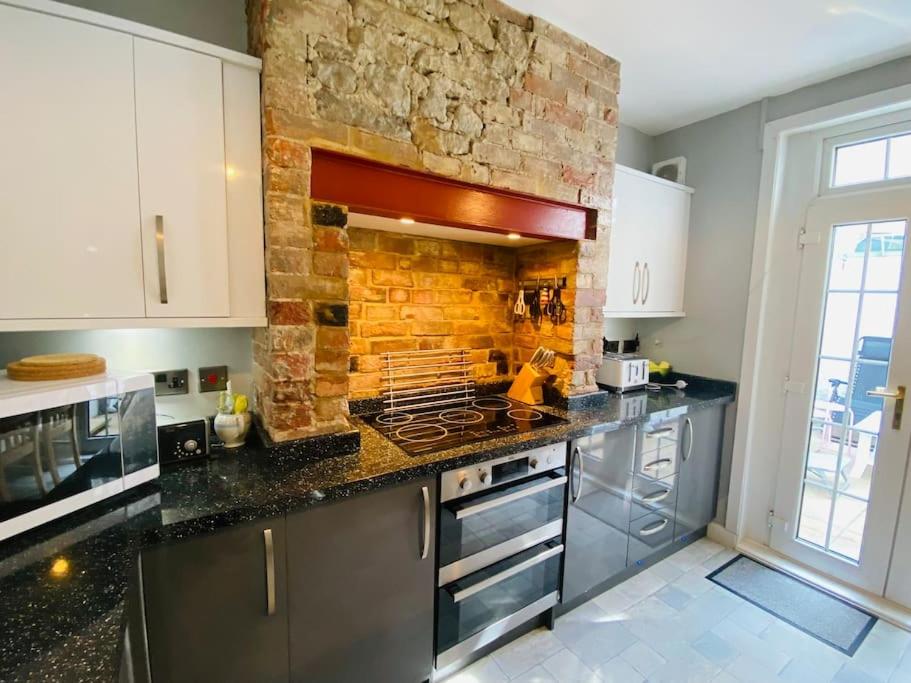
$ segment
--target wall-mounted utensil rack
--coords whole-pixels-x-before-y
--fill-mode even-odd
[[[527,278],[517,282],[517,288],[528,291],[538,288],[551,287],[557,286],[561,289],[566,289],[567,285],[567,276],[563,275],[558,277],[549,276],[534,278]]]

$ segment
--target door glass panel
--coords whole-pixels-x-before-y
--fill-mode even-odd
[[[888,178],[898,178],[911,176],[911,135],[904,135],[895,137],[890,140],[890,155],[888,169]]]
[[[817,366],[797,538],[855,562],[859,559],[883,407],[883,399],[868,396],[867,391],[887,384],[906,226],[905,222],[891,222],[834,226],[831,242],[824,317]]]
[[[859,293],[853,292],[830,292],[827,298],[822,340],[822,355],[833,358],[851,359],[853,343],[853,329],[856,323],[858,305],[860,300]]]
[[[829,290],[847,290],[856,291],[860,289],[863,275],[863,255],[868,229],[867,224],[843,226],[834,232],[832,239],[832,261],[829,276]]]
[[[872,141],[838,147],[835,153],[835,169],[833,183],[835,187],[883,180],[885,174],[887,139],[881,139]]]

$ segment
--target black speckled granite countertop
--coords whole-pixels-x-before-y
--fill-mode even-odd
[[[702,407],[731,402],[737,389],[733,383],[683,376],[690,384],[685,391],[665,390],[642,399],[611,396],[593,401],[602,404],[571,412],[550,409],[570,422],[519,435],[515,434],[419,457],[410,457],[356,417],[353,421],[362,438],[359,452],[335,457],[280,454],[260,448],[243,448],[211,460],[164,469],[158,480],[0,544],[0,681],[43,680],[111,681],[118,677],[125,620],[125,597],[138,553],[143,546],[207,533],[233,524],[281,514],[493,457],[622,427],[642,420],[671,418]]]

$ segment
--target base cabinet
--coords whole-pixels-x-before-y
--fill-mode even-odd
[[[632,476],[631,472],[636,441],[636,428],[626,428],[614,432],[598,434],[574,442],[570,456],[570,499],[567,510],[566,544],[562,601],[567,602],[579,598],[611,577],[625,570],[627,562],[628,529],[630,514]]]
[[[290,678],[301,683],[345,683],[362,680],[419,683],[430,678],[433,663],[435,540],[436,482],[429,478],[288,516],[289,613],[290,617]]]
[[[236,527],[209,536],[151,548],[142,553],[141,568],[150,670],[152,680],[172,683],[210,681],[246,683],[250,681],[268,682],[288,680],[288,617],[286,591],[286,538],[284,517]],[[267,540],[271,536],[271,551]]]
[[[612,433],[594,435],[572,442],[570,461],[570,500],[567,510],[566,548],[562,598],[564,605],[572,606],[634,573],[673,551],[674,542],[686,543],[709,524],[715,516],[723,434],[724,406],[713,406],[676,417],[655,418],[638,426],[627,427]]]
[[[722,451],[724,416],[724,406],[717,406],[689,413],[684,420],[684,438],[681,444],[681,461],[679,477],[679,486],[674,537],[678,541],[685,541],[690,534],[707,526],[715,517],[720,466]]]

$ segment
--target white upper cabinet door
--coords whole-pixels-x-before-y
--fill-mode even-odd
[[[134,37],[136,110],[140,200],[146,304],[146,316],[151,317],[225,317],[229,316],[228,251],[226,204],[222,64],[219,59],[188,50]]]
[[[133,95],[132,39],[124,34],[0,4],[0,252],[4,257],[0,273],[0,319],[95,318],[143,317],[144,313]]]
[[[691,189],[626,167],[617,166],[614,189],[613,224],[611,228],[605,313],[618,317],[644,317],[683,314],[683,303]]]
[[[641,303],[644,310],[651,312],[675,313],[683,310],[690,195],[688,191],[651,182],[653,198],[649,208],[650,225],[645,256],[645,283]]]
[[[639,307],[642,290],[644,266],[642,252],[642,234],[646,227],[642,223],[639,207],[644,200],[641,183],[618,167],[614,184],[613,211],[613,221],[610,231],[610,240],[605,311],[609,313],[625,313]]]
[[[236,318],[265,317],[265,278],[260,121],[260,80],[258,71],[226,62],[223,67],[228,241],[228,253],[230,268],[230,315]]]

